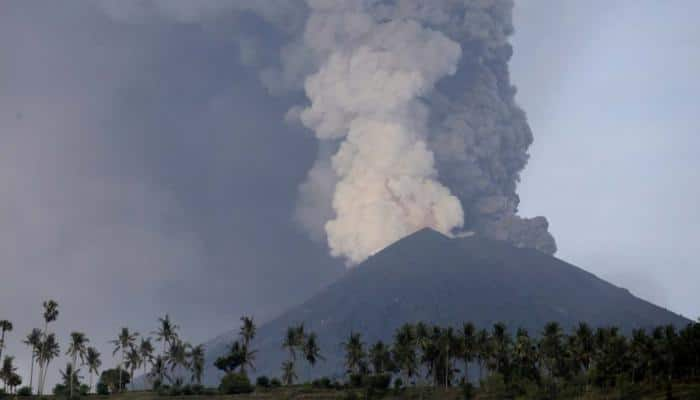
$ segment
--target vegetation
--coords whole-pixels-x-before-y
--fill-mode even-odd
[[[350,332],[341,345],[345,354],[345,375],[343,380],[319,379],[310,382],[311,371],[317,363],[324,360],[317,335],[302,324],[290,326],[282,339],[282,347],[290,356],[283,362],[279,377],[258,376],[253,386],[247,373],[255,371],[256,350],[253,346],[257,328],[252,317],[242,317],[238,337],[213,364],[225,373],[217,389],[206,389],[201,384],[206,365],[204,347],[191,345],[180,338],[177,327],[168,315],[158,319],[159,328],[153,333],[163,349],[157,355],[151,339],[124,327],[112,343],[119,360],[115,368],[100,371],[102,364],[99,354],[83,332],[72,332],[66,346],[67,365],[61,372],[61,382],[53,388],[54,395],[71,398],[91,394],[93,375],[99,375],[96,394],[134,397],[124,393],[128,385],[135,394],[137,371],[143,371],[144,388],[154,387],[153,395],[239,395],[255,391],[272,399],[301,397],[338,399],[347,398],[372,398],[523,399],[617,399],[700,399],[700,323],[692,323],[679,330],[673,326],[662,326],[649,330],[638,329],[625,334],[614,327],[590,327],[584,322],[568,331],[555,322],[548,323],[538,332],[531,333],[521,328],[513,330],[500,322],[486,329],[478,328],[471,323],[444,327],[422,323],[406,324],[397,329],[391,341],[366,343],[360,332]],[[21,388],[22,378],[18,375],[13,356],[5,355],[0,366],[2,393],[30,397],[33,393],[34,364],[38,365],[37,394],[42,396],[50,363],[61,354],[56,335],[49,331],[49,324],[58,318],[58,303],[48,300],[44,305],[44,329],[35,328],[23,340],[31,352],[29,385]],[[6,335],[12,328],[10,321],[0,321],[0,350],[4,349]],[[306,383],[297,386],[297,361],[308,367]],[[90,384],[83,383],[85,373]]]

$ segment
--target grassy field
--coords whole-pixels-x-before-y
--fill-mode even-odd
[[[100,400],[228,400],[247,399],[270,400],[342,400],[351,399],[351,390],[338,390],[316,389],[300,386],[261,390],[250,394],[240,395],[203,395],[181,396],[162,396],[152,392],[133,392],[109,396],[90,396],[89,399]],[[396,393],[390,391],[382,396],[374,396],[373,399],[398,400],[454,400],[463,399],[460,389],[449,389],[415,388]],[[667,400],[664,390],[648,390],[642,390],[639,396],[626,397],[622,398],[616,393],[603,394],[597,393],[591,393],[582,397],[562,397],[563,400]],[[700,400],[700,383],[693,384],[674,384],[673,395],[674,400]],[[496,395],[490,395],[477,392],[473,400],[502,400]],[[354,392],[357,400],[366,398],[365,392],[359,390]]]

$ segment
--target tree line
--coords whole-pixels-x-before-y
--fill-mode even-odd
[[[390,341],[364,342],[361,332],[350,332],[341,344],[344,353],[345,385],[358,386],[367,384],[385,386],[393,382],[394,386],[473,387],[496,382],[506,392],[513,396],[536,392],[552,397],[564,392],[582,394],[593,389],[605,391],[627,385],[650,385],[665,388],[670,394],[673,382],[700,380],[700,323],[691,323],[679,329],[672,325],[660,326],[649,330],[637,329],[626,335],[615,327],[592,327],[582,322],[568,332],[557,322],[547,323],[541,330],[532,334],[522,327],[512,331],[504,323],[497,323],[488,329],[476,327],[473,323],[444,327],[420,322],[399,327]],[[100,376],[96,391],[105,394],[125,390],[129,382],[135,390],[134,374],[141,372],[144,388],[181,387],[186,384],[200,387],[205,366],[205,353],[203,345],[193,346],[179,337],[179,327],[166,315],[158,320],[158,326],[151,336],[143,335],[124,327],[110,343],[114,346],[113,355],[118,357],[117,367],[100,372],[101,356],[83,332],[71,332],[65,354],[69,358],[66,367],[60,371],[62,380],[54,389],[54,393],[72,397],[93,392],[93,376]],[[229,347],[227,353],[213,361],[213,365],[225,373],[220,386],[222,392],[250,391],[248,373],[255,370],[256,351],[252,346],[257,330],[253,317],[243,316],[238,336]],[[61,354],[59,342],[49,327],[59,316],[58,303],[50,300],[43,303],[44,329],[34,328],[23,340],[32,353],[28,386],[21,389],[26,394],[44,394],[47,374],[51,363]],[[280,379],[274,379],[278,384],[293,385],[299,380],[299,362],[306,366],[305,382],[310,380],[312,370],[318,361],[324,361],[317,334],[301,323],[287,328],[281,338],[280,347],[288,355],[280,367]],[[11,322],[2,319],[0,323],[0,375],[5,391],[15,392],[22,383],[12,356],[2,358],[6,335],[14,329]],[[89,374],[89,385],[81,384],[81,368]]]
[[[65,368],[60,371],[61,381],[53,389],[53,393],[72,397],[93,392],[93,376],[101,376],[98,384],[94,389],[103,394],[119,392],[126,389],[126,385],[131,381],[133,390],[135,384],[132,379],[136,371],[142,370],[146,385],[158,385],[164,382],[180,385],[187,379],[183,374],[189,373],[189,382],[200,384],[204,369],[204,349],[202,345],[194,346],[182,340],[178,334],[179,327],[172,322],[169,315],[158,319],[158,328],[151,333],[162,346],[160,352],[156,351],[152,337],[138,334],[125,327],[120,330],[116,338],[109,342],[114,346],[113,355],[119,355],[117,367],[99,372],[102,365],[101,354],[95,347],[89,346],[90,341],[85,333],[76,331],[70,333],[65,354],[69,360]],[[18,390],[24,379],[16,373],[17,369],[13,356],[2,357],[6,335],[13,330],[13,324],[6,320],[0,320],[0,359],[3,360],[0,370],[0,379],[3,383],[3,391],[25,395],[46,395],[46,380],[50,365],[61,353],[60,345],[55,333],[50,331],[50,323],[56,321],[59,315],[58,303],[52,300],[43,302],[43,313],[44,325],[43,329],[33,328],[23,341],[31,353],[31,361],[28,385]],[[82,377],[79,372],[85,367],[89,377],[89,384],[81,384]]]

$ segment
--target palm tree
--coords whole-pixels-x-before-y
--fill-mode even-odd
[[[307,336],[302,349],[304,357],[309,364],[312,370],[318,360],[324,360],[320,353],[320,349],[316,333],[312,332],[307,335]],[[311,374],[309,373],[309,379]]]
[[[242,374],[246,374],[246,368],[249,367],[254,371],[255,369],[255,362],[257,351],[255,350],[251,350],[246,346],[235,340],[231,348],[231,353],[237,361],[239,367]]]
[[[513,348],[513,360],[515,371],[519,377],[537,381],[537,368],[536,364],[537,360],[537,354],[535,346],[529,335],[527,330],[522,327],[517,330],[515,342]]]
[[[43,315],[45,323],[43,334],[44,340],[41,345],[58,345],[54,337],[50,343],[48,340],[48,325],[49,323],[57,320],[59,314],[58,303],[53,300],[48,300],[43,302],[43,308],[44,310]],[[56,356],[53,356],[49,358],[39,358],[39,373],[40,377],[39,382],[39,387],[38,391],[40,395],[43,394],[44,384],[48,366],[46,363]],[[50,355],[54,349],[43,349],[39,350],[46,356]]]
[[[256,326],[252,317],[243,316],[241,318],[242,324],[240,328],[239,335],[242,339],[244,347],[247,347],[255,336],[256,334]]]
[[[122,375],[121,371],[123,366],[126,361],[128,351],[133,348],[135,341],[138,336],[137,332],[131,333],[128,327],[123,327],[118,335],[117,339],[110,341],[115,347],[113,351],[114,356],[117,352],[121,352],[121,359],[118,365],[119,375],[119,388],[122,389]]]
[[[345,359],[345,365],[349,373],[361,373],[364,367],[366,354],[364,348],[364,343],[362,342],[360,333],[351,332],[346,342],[342,343],[346,354]]]
[[[7,383],[7,384],[10,389],[10,393],[16,394],[16,388],[20,385],[22,384],[22,380],[21,376],[15,373],[10,376],[10,377]]]
[[[197,383],[198,385],[201,384],[201,380],[204,368],[205,360],[205,353],[203,344],[193,347],[190,353],[192,374],[191,380]]]
[[[9,383],[12,377],[15,373],[17,369],[14,365],[14,357],[10,356],[6,356],[3,361],[2,366],[0,369],[0,378],[4,384],[4,389],[6,390]]]
[[[37,359],[42,368],[40,369],[39,384],[39,395],[43,394],[43,390],[44,388],[49,365],[52,360],[60,354],[60,347],[57,341],[54,333],[50,333],[44,337],[40,345],[40,350]]]
[[[128,352],[127,351],[126,361],[124,366],[129,370],[131,381],[132,390],[135,390],[135,386],[134,371],[141,367],[143,361],[140,355],[139,350],[132,346]]]
[[[2,359],[2,353],[5,346],[5,336],[6,332],[12,331],[13,327],[13,325],[10,321],[6,320],[0,320],[0,359]]]
[[[282,367],[282,380],[285,385],[292,385],[297,378],[297,376],[295,372],[294,363],[291,359],[283,362]]]
[[[168,314],[163,317],[158,319],[160,326],[157,330],[151,333],[156,334],[156,341],[163,343],[162,351],[162,355],[164,356],[170,344],[177,340],[178,336],[177,331],[179,328],[179,326],[172,323]]]
[[[153,362],[153,358],[154,348],[150,337],[146,338],[142,338],[138,350],[142,363],[141,363],[144,369],[144,375],[147,379],[147,366]]]
[[[373,345],[370,349],[368,354],[370,363],[372,367],[374,374],[383,374],[389,368],[391,361],[391,353],[389,347],[380,340]]]
[[[100,360],[101,354],[93,347],[88,347],[86,354],[85,362],[88,367],[89,379],[89,388],[91,392],[93,382],[92,378],[93,374],[98,375],[99,373],[99,369],[101,366],[101,358]]]
[[[464,376],[465,382],[469,383],[469,378],[468,373],[469,369],[469,365],[473,360],[476,354],[476,343],[475,326],[470,322],[468,322],[464,324],[463,323],[461,337],[462,342],[460,355],[465,366],[464,372]]]
[[[282,348],[287,350],[290,355],[290,359],[296,360],[296,352],[298,345],[297,336],[297,332],[295,327],[288,327],[282,344]]]
[[[189,368],[188,358],[189,358],[188,350],[190,345],[178,339],[177,339],[171,343],[165,358],[166,364],[170,367],[170,371],[173,372],[178,368],[184,369]],[[178,376],[175,382],[176,385],[181,384],[183,380],[182,378]]]
[[[86,345],[89,341],[83,332],[72,332],[69,346],[67,350],[66,354],[72,358],[72,370],[75,374],[78,369],[77,360],[80,359],[82,364],[84,363],[87,349],[86,350]],[[71,385],[69,391],[71,399],[73,396],[73,380],[70,380]]]
[[[406,382],[407,383],[416,372],[417,367],[416,352],[416,340],[414,327],[410,324],[405,324],[396,331],[394,337],[393,356],[398,368],[404,375]]]
[[[25,344],[30,347],[31,351],[30,376],[30,382],[29,384],[30,392],[32,392],[33,384],[33,371],[35,358],[38,354],[40,348],[42,333],[40,329],[34,328],[27,336],[23,342]]]
[[[492,355],[493,359],[493,369],[502,375],[508,384],[510,377],[510,358],[512,342],[510,336],[507,331],[506,325],[500,322],[494,325],[492,335],[493,351]]]
[[[167,373],[166,368],[166,362],[163,356],[159,355],[155,357],[155,358],[151,366],[151,370],[148,374],[149,379],[156,379],[157,377],[158,382],[162,383],[164,377],[171,381],[171,380]]]
[[[581,369],[587,374],[590,368],[595,349],[594,342],[593,331],[586,322],[580,322],[576,328],[573,335],[573,345],[571,349],[573,354],[574,359],[577,365],[577,369]]]
[[[475,339],[476,341],[476,357],[479,369],[479,380],[481,381],[483,377],[483,365],[489,358],[491,353],[489,335],[487,331],[482,329],[477,332]]]
[[[64,371],[59,370],[63,383],[66,387],[70,387],[80,383],[79,382],[80,376],[77,375],[78,371],[72,366],[71,362],[67,363]]]
[[[303,352],[303,347],[305,335],[305,331],[304,324],[302,323],[296,326],[292,326],[288,327],[282,343],[282,348],[287,350],[290,355],[290,363],[286,364],[288,367],[295,368],[295,363],[291,361],[295,361],[297,357],[297,351],[300,350]],[[297,374],[294,374],[295,379]]]

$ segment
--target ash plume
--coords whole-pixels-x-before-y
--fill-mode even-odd
[[[311,12],[300,48],[320,60],[304,86],[312,105],[301,112],[301,122],[314,130],[320,140],[344,139],[336,153],[323,152],[302,187],[298,218],[316,235],[324,228],[331,251],[354,262],[362,261],[377,247],[389,244],[418,228],[429,226],[448,234],[461,227],[488,237],[553,254],[557,248],[544,217],[528,219],[516,215],[519,199],[516,190],[520,172],[526,165],[533,137],[524,113],[514,101],[515,89],[510,82],[508,63],[513,51],[507,39],[512,33],[512,0],[437,1],[399,0],[394,2],[365,2],[348,6],[347,2],[309,1]],[[380,184],[405,176],[403,162],[424,168],[417,176],[419,180],[429,176],[430,185],[406,185],[412,188],[405,195],[417,209],[406,212],[401,198],[392,197],[392,184]],[[396,132],[386,126],[356,126],[367,119],[384,118],[387,111],[395,125],[405,129],[406,136],[427,144],[416,159],[410,159],[411,152],[395,140]],[[411,34],[378,39],[379,32],[413,26]],[[348,163],[372,177],[373,187],[345,167]],[[365,140],[371,158],[357,152],[357,138]],[[315,214],[311,210],[324,210],[323,204],[332,204],[333,213],[323,212]],[[395,167],[395,175],[383,174],[387,165]],[[436,215],[446,218],[442,223],[429,219]],[[345,71],[331,70],[339,64],[345,67]],[[453,196],[458,198],[460,208],[453,203]]]
[[[349,266],[362,261],[373,253],[419,229],[429,226],[447,235],[468,231],[553,255],[557,248],[544,217],[526,218],[517,215],[519,200],[516,190],[533,138],[525,114],[514,101],[516,89],[510,82],[508,64],[513,50],[507,39],[513,33],[511,0],[321,0],[264,2],[151,0],[138,2],[139,8],[109,10],[120,18],[157,15],[189,22],[216,18],[217,13],[254,13],[286,34],[287,42],[279,45],[279,63],[258,65],[261,80],[272,94],[304,93],[308,103],[293,106],[285,117],[310,129],[319,141],[318,158],[300,187],[296,218],[313,238],[326,241],[332,254],[347,259]],[[125,4],[102,0],[106,4]]]

